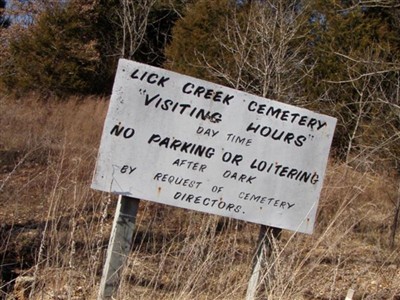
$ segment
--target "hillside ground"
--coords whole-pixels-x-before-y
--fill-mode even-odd
[[[0,95],[0,244],[1,294],[3,299],[96,299],[98,287],[117,199],[116,196],[91,190],[90,185],[108,101],[100,98],[72,98],[65,102],[43,101],[33,94],[30,98],[16,99]],[[332,158],[329,163],[320,202],[316,227],[313,236],[283,231],[280,239],[274,243],[274,255],[264,267],[259,299],[344,299],[349,289],[355,290],[353,299],[400,299],[400,234],[392,235],[396,205],[399,200],[399,183],[390,170],[378,173],[368,169],[360,170],[357,165],[349,166]],[[133,249],[128,257],[117,299],[244,299],[259,231],[259,225],[204,214],[141,200]]]

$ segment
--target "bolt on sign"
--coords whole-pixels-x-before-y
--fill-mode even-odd
[[[216,84],[127,60],[120,59],[107,116],[105,122],[92,188],[99,190],[170,205],[305,233],[312,233],[317,208],[331,143],[337,119],[307,110],[263,98]]]

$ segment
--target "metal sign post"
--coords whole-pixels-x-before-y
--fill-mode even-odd
[[[110,299],[120,283],[120,279],[122,268],[128,256],[132,246],[133,239],[133,235],[135,228],[135,222],[140,200],[138,199],[124,196],[120,196],[118,202],[115,215],[108,247],[106,261],[104,267],[99,290],[98,300],[103,300]]]
[[[256,299],[258,289],[260,285],[260,276],[264,265],[269,263],[273,263],[273,246],[274,240],[278,240],[280,236],[281,230],[280,228],[271,227],[263,225],[261,225],[257,244],[257,248],[255,256],[253,262],[253,267],[251,277],[249,281],[246,296],[246,300],[252,300]],[[274,276],[273,272],[271,270],[272,274],[270,275]]]

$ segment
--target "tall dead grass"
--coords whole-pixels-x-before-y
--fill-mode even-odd
[[[0,186],[0,219],[1,223],[0,264],[2,275],[1,287],[3,298],[60,299],[95,299],[96,296],[116,202],[115,196],[94,191],[89,188],[107,105],[106,99],[86,98],[72,98],[65,102],[44,102],[34,95],[28,99],[17,100],[1,96],[0,101],[0,157],[1,161]],[[394,200],[398,195],[398,182],[393,178],[366,172],[361,173],[344,164],[331,160],[320,202],[315,233],[311,236],[284,231],[280,239],[274,243],[274,256],[263,266],[258,299],[343,299],[350,287],[356,291],[354,299],[398,299],[400,295],[399,249],[389,247],[390,228],[394,211]],[[244,299],[258,237],[259,226],[253,224],[142,201],[139,211],[133,249],[127,261],[117,299]]]

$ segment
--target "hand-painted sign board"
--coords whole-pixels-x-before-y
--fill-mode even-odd
[[[219,85],[139,63],[121,59],[118,67],[108,112],[105,123],[92,188],[104,191],[257,223],[311,234],[336,121],[334,118],[246,93]]]

